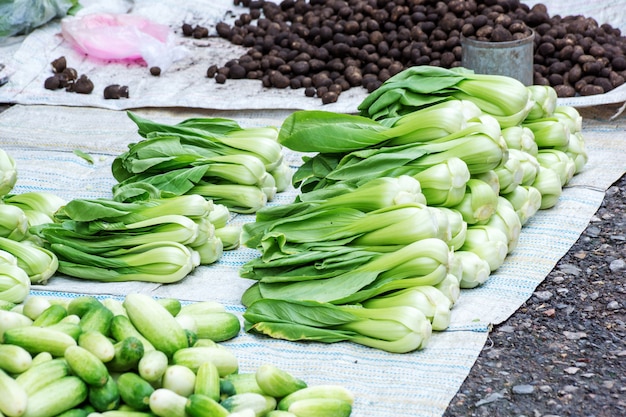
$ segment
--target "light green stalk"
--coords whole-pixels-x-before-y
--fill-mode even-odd
[[[581,132],[576,132],[570,135],[568,145],[563,147],[557,147],[554,149],[560,150],[564,152],[574,161],[575,167],[575,174],[580,173],[588,161],[588,156],[583,135]]]
[[[540,191],[532,185],[521,185],[517,187],[510,193],[501,195],[511,203],[520,219],[522,226],[526,224],[530,219],[540,209],[542,198]]]
[[[505,162],[492,170],[497,174],[499,186],[499,194],[508,193],[523,182],[524,176],[524,169],[520,160],[513,151],[514,155],[512,158],[509,150],[509,156]]]
[[[439,232],[438,237],[447,243],[450,249],[454,250],[459,248],[463,245],[467,228],[467,224],[463,219],[462,214],[456,210],[444,207],[429,207],[429,209],[434,215],[439,225]]]
[[[470,179],[470,173],[466,163],[461,159],[457,157],[452,157],[447,160],[439,164],[434,165],[415,174],[414,177],[418,180],[428,205],[435,206],[451,207],[460,203],[465,194],[467,181]]]
[[[527,127],[521,125],[517,125],[502,129],[502,136],[509,150],[517,150],[525,152],[535,156],[537,154],[538,148],[533,131]]]
[[[59,208],[65,205],[67,201],[53,193],[44,191],[34,191],[32,192],[27,192],[7,195],[2,198],[3,202],[20,208],[25,211],[27,210],[40,213],[50,218],[52,218]]]
[[[576,169],[575,161],[563,151],[555,149],[541,149],[537,156],[537,160],[540,166],[554,170],[558,175],[562,186],[566,185],[571,179],[574,176]]]
[[[562,191],[561,180],[559,174],[554,170],[548,167],[541,167],[541,168],[535,180],[532,184],[533,188],[537,189],[541,195],[541,200],[540,209],[547,209],[553,207],[557,203]]]
[[[15,185],[17,181],[17,171],[15,162],[13,158],[7,152],[0,148],[0,197],[10,193]]]
[[[22,303],[29,294],[31,282],[26,272],[16,264],[3,261],[4,258],[0,257],[0,301],[18,304]]]
[[[237,213],[251,214],[259,210],[266,205],[268,198],[266,193],[260,188],[255,186],[232,184],[214,184],[202,182],[192,187],[189,193],[193,195],[199,195],[218,204],[226,205],[230,211]]]
[[[496,210],[498,193],[487,183],[479,179],[473,178],[468,181],[466,194],[460,204],[451,208],[459,211],[462,215],[464,220],[469,224],[474,224],[487,221]]]
[[[546,117],[551,117],[554,113],[557,103],[557,95],[556,91],[552,86],[544,85],[530,85],[532,86],[527,86],[534,104],[526,118],[527,121],[545,118]]]
[[[31,283],[36,284],[45,284],[48,280],[57,271],[58,265],[58,260],[55,254],[51,251],[42,247],[33,244],[28,241],[22,241],[18,242],[10,239],[0,237],[0,250],[10,253],[15,257],[16,263],[28,276]]]
[[[562,106],[557,106],[553,115],[555,117],[568,126],[570,133],[576,133],[582,131],[582,124],[583,118],[575,107],[571,106]]]
[[[504,232],[508,240],[507,245],[508,249],[507,252],[510,253],[516,248],[518,243],[522,225],[519,217],[510,201],[500,195],[498,198],[498,204],[495,212],[486,224],[489,226],[495,227]]]
[[[27,237],[29,224],[26,215],[23,210],[15,206],[0,203],[0,237],[5,237],[13,240],[20,241]]]
[[[221,257],[223,253],[224,247],[222,241],[219,236],[216,235],[209,237],[203,242],[190,247],[190,249],[198,253],[199,257],[199,263],[203,265],[211,264],[217,262]]]
[[[505,233],[495,226],[483,225],[470,225],[467,230],[465,244],[459,249],[462,251],[474,252],[488,263],[489,267],[492,272],[499,268],[503,264],[508,251],[508,239]]]
[[[237,225],[229,225],[215,229],[215,236],[221,240],[223,244],[223,250],[232,250],[236,249],[240,246],[241,238],[241,227]]]
[[[477,287],[483,284],[489,277],[491,272],[488,262],[475,253],[470,251],[464,251],[458,250],[454,252],[454,256],[461,265],[462,267],[459,284],[461,289],[468,289]]]
[[[509,159],[514,159],[518,161],[520,165],[522,172],[522,178],[519,184],[524,185],[531,185],[534,181],[540,169],[540,165],[536,157],[524,151],[513,149],[509,149]],[[500,192],[502,194],[513,191],[513,187],[505,192]]]
[[[529,128],[533,133],[535,140],[539,149],[544,148],[551,148],[567,146],[569,139],[570,133],[568,125],[564,123],[559,119],[555,117],[551,117],[549,118],[539,119],[523,123],[523,126]]]

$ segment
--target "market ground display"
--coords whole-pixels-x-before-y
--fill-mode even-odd
[[[585,170],[573,178],[556,207],[539,213],[523,231],[518,248],[484,286],[464,292],[454,309],[452,322],[448,331],[435,334],[425,350],[405,355],[393,355],[345,343],[332,345],[302,344],[259,338],[243,333],[229,343],[247,369],[254,369],[268,357],[278,358],[276,363],[297,373],[310,374],[310,383],[332,382],[341,384],[352,390],[357,397],[354,414],[359,416],[408,415],[441,415],[469,372],[474,362],[488,342],[490,327],[505,320],[519,308],[576,240],[600,205],[606,189],[624,173],[624,143],[614,139],[623,136],[623,117],[611,121],[586,118],[584,127],[590,158]],[[1,113],[0,126],[3,148],[15,154],[22,175],[16,191],[43,189],[55,191],[66,198],[107,196],[114,181],[110,173],[110,161],[137,137],[135,128],[124,113],[109,110],[17,105]],[[55,277],[46,285],[34,287],[37,293],[72,296],[77,294],[120,295],[136,292],[191,301],[209,299],[223,301],[229,310],[239,314],[243,312],[238,298],[251,282],[237,276],[237,268],[256,254],[243,248],[228,253],[215,265],[200,268],[178,284],[129,283],[105,284]],[[236,112],[238,120],[244,125],[277,124],[286,114],[273,112]],[[178,111],[146,109],[139,112],[144,116],[168,122],[186,117]],[[94,161],[93,166],[73,152],[77,149],[91,155]],[[300,154],[288,153],[289,164],[296,166],[300,163]],[[277,203],[291,201],[292,191],[280,194]],[[36,130],[27,122],[34,119],[42,122]],[[234,222],[249,222],[248,216],[236,216]],[[232,116],[230,112],[217,112],[221,116]],[[217,114],[209,111],[200,114]]]

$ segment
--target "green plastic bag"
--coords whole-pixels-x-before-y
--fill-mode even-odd
[[[72,10],[78,6],[78,0],[0,0],[0,39],[7,37],[29,33],[34,29],[58,17],[63,17],[72,12]]]

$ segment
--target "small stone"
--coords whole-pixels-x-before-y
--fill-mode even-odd
[[[514,394],[525,395],[532,394],[534,391],[534,387],[531,385],[526,384],[522,384],[520,385],[516,385],[512,387],[512,391]]]
[[[587,228],[586,233],[589,236],[594,237],[598,237],[600,233],[601,232],[599,227],[595,226],[591,226]]]
[[[614,273],[621,271],[625,269],[626,269],[626,262],[622,259],[616,259],[611,262],[609,266],[610,270]]]
[[[578,387],[571,385],[566,385],[563,387],[563,391],[567,393],[573,393],[577,391],[578,389]]]
[[[550,299],[553,295],[553,293],[549,291],[545,290],[547,291],[538,291],[533,293],[533,295],[542,301],[546,301]]]
[[[494,392],[486,396],[475,404],[477,407],[480,406],[494,402],[503,398],[505,398],[503,394],[498,392]]]
[[[538,387],[540,391],[545,393],[550,392],[552,391],[552,387],[548,385],[542,385]]]
[[[604,388],[611,389],[615,386],[615,381],[611,380],[607,380],[603,381],[602,385]]]
[[[575,265],[571,264],[563,264],[558,268],[564,273],[576,276],[579,276],[582,272],[580,268]]]
[[[616,310],[620,308],[621,307],[618,301],[612,301],[607,304],[607,309],[612,310]]]
[[[576,340],[587,337],[587,334],[584,332],[578,332],[564,331],[563,333],[566,338],[570,340]]]
[[[513,333],[515,330],[516,329],[512,326],[508,325],[505,325],[498,328],[498,331],[505,333]]]
[[[568,367],[564,369],[564,373],[565,372],[568,374],[573,375],[580,371],[580,368],[574,367]]]

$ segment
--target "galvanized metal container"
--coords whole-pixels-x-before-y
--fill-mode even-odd
[[[533,72],[534,38],[535,34],[533,30],[528,37],[518,40],[503,42],[497,42],[481,41],[461,36],[462,56],[462,66],[472,70],[477,73],[484,74],[505,75],[516,79],[528,86],[533,84]]]

